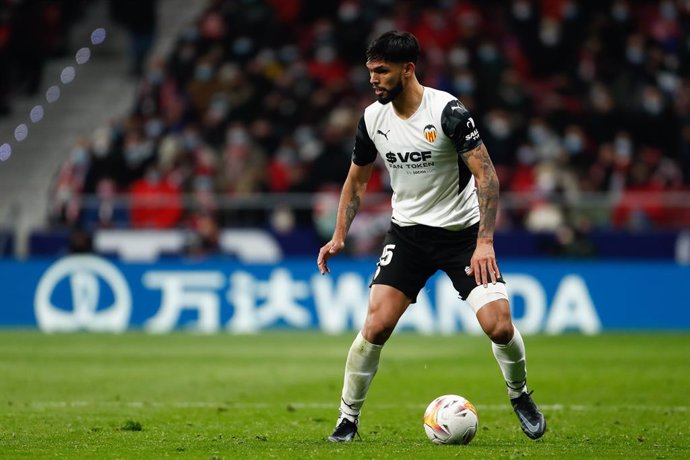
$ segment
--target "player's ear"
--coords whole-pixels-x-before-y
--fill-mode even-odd
[[[404,64],[403,73],[404,76],[408,78],[412,76],[414,74],[415,70],[415,65],[411,62],[409,62]]]

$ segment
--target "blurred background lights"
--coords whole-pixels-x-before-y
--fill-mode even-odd
[[[15,129],[14,136],[15,134],[15,139],[19,142],[25,140],[28,135],[28,128],[26,124],[19,124]]]
[[[103,28],[98,28],[93,31],[91,35],[91,43],[94,45],[98,45],[102,44],[105,40],[106,36],[106,30]]]
[[[46,101],[50,104],[57,102],[61,95],[61,88],[57,85],[52,85],[46,90],[45,97]],[[75,60],[78,65],[86,64],[90,59],[92,54],[90,48],[86,47],[82,47],[75,53]],[[45,111],[43,105],[37,104],[30,111],[29,116],[32,123],[37,123],[44,119]],[[67,66],[62,71],[60,75],[60,80],[62,84],[69,84],[75,79],[76,71],[73,66]],[[16,141],[21,142],[27,138],[29,130],[27,124],[23,123],[14,128],[14,137]],[[105,40],[106,36],[106,32],[104,28],[97,28],[91,34],[91,43],[94,45],[101,45]],[[0,146],[0,161],[6,161],[12,154],[12,147],[9,143],[5,143]]]
[[[31,109],[30,114],[30,118],[33,123],[36,123],[42,120],[44,116],[44,108],[40,105],[36,105]]]
[[[6,161],[10,157],[12,153],[12,149],[10,145],[6,143],[0,146],[0,161]]]
[[[76,73],[74,67],[70,66],[64,68],[62,72],[61,71],[60,79],[63,84],[67,84],[71,83],[74,79]]]
[[[57,101],[60,97],[61,92],[59,87],[55,85],[52,85],[46,92],[46,98],[47,102],[52,104],[53,103]]]
[[[77,64],[81,65],[84,64],[89,61],[89,60],[91,56],[91,52],[89,48],[85,47],[77,51],[75,59],[76,59]]]

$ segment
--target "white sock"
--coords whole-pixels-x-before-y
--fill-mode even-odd
[[[354,340],[348,354],[345,369],[343,390],[342,391],[340,409],[340,418],[348,418],[351,422],[356,422],[367,394],[369,386],[374,377],[378,368],[381,350],[383,346],[370,343],[364,338],[360,332]]]
[[[510,342],[504,345],[500,344],[492,343],[493,352],[496,359],[502,372],[508,388],[508,394],[511,399],[515,398],[527,391],[526,380],[526,358],[524,342],[518,329],[514,327],[514,335]]]

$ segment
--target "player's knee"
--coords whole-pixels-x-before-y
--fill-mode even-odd
[[[383,313],[384,310],[375,307],[370,309],[362,329],[362,333],[365,339],[373,344],[382,345],[386,342],[391,335],[395,327],[396,322]]]
[[[405,298],[403,293],[395,291],[391,290],[381,290],[377,291],[376,295],[372,294],[367,315],[362,331],[364,338],[370,342],[378,345],[382,345],[386,342],[393,332],[399,319],[409,304],[409,300]]]
[[[491,341],[497,344],[507,344],[512,339],[514,332],[513,323],[508,319],[502,319],[496,321],[484,330]]]
[[[365,339],[371,343],[379,345],[383,345],[392,334],[394,327],[387,324],[379,319],[369,317],[362,328],[362,334]]]

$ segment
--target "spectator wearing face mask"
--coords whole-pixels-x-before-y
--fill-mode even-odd
[[[55,179],[51,189],[49,215],[51,220],[55,225],[72,227],[77,225],[81,214],[85,182],[90,169],[91,156],[88,140],[81,138],[75,143],[70,152],[68,161],[63,164]]]
[[[572,213],[558,207],[584,190],[615,194],[630,186],[633,168],[637,178],[644,176],[636,165],[642,152],[658,151],[666,161],[653,166],[649,176],[654,178],[665,163],[663,184],[690,184],[690,96],[688,52],[681,39],[690,11],[687,2],[614,0],[598,2],[512,0],[508,2],[453,1],[449,11],[443,1],[375,2],[340,1],[334,8],[302,1],[257,0],[250,2],[213,0],[195,24],[182,31],[170,55],[151,62],[145,74],[134,113],[114,129],[107,158],[117,158],[123,169],[112,174],[123,189],[143,176],[151,164],[157,164],[163,176],[170,175],[166,165],[172,165],[182,192],[195,193],[195,176],[206,176],[208,193],[235,195],[240,194],[310,192],[325,189],[341,172],[340,156],[353,148],[339,140],[354,128],[345,123],[340,132],[332,124],[344,107],[364,107],[368,102],[368,74],[361,70],[360,55],[368,36],[394,28],[414,29],[425,44],[419,67],[423,84],[442,88],[463,100],[472,112],[486,115],[475,121],[492,154],[504,191],[539,198],[535,203],[569,221]],[[218,212],[219,223],[269,225],[268,214],[258,210]],[[100,173],[88,177],[86,190],[92,190],[105,169],[94,142],[89,166]],[[511,212],[511,225],[524,228],[529,204]],[[611,222],[597,216],[593,225],[606,227]]]

